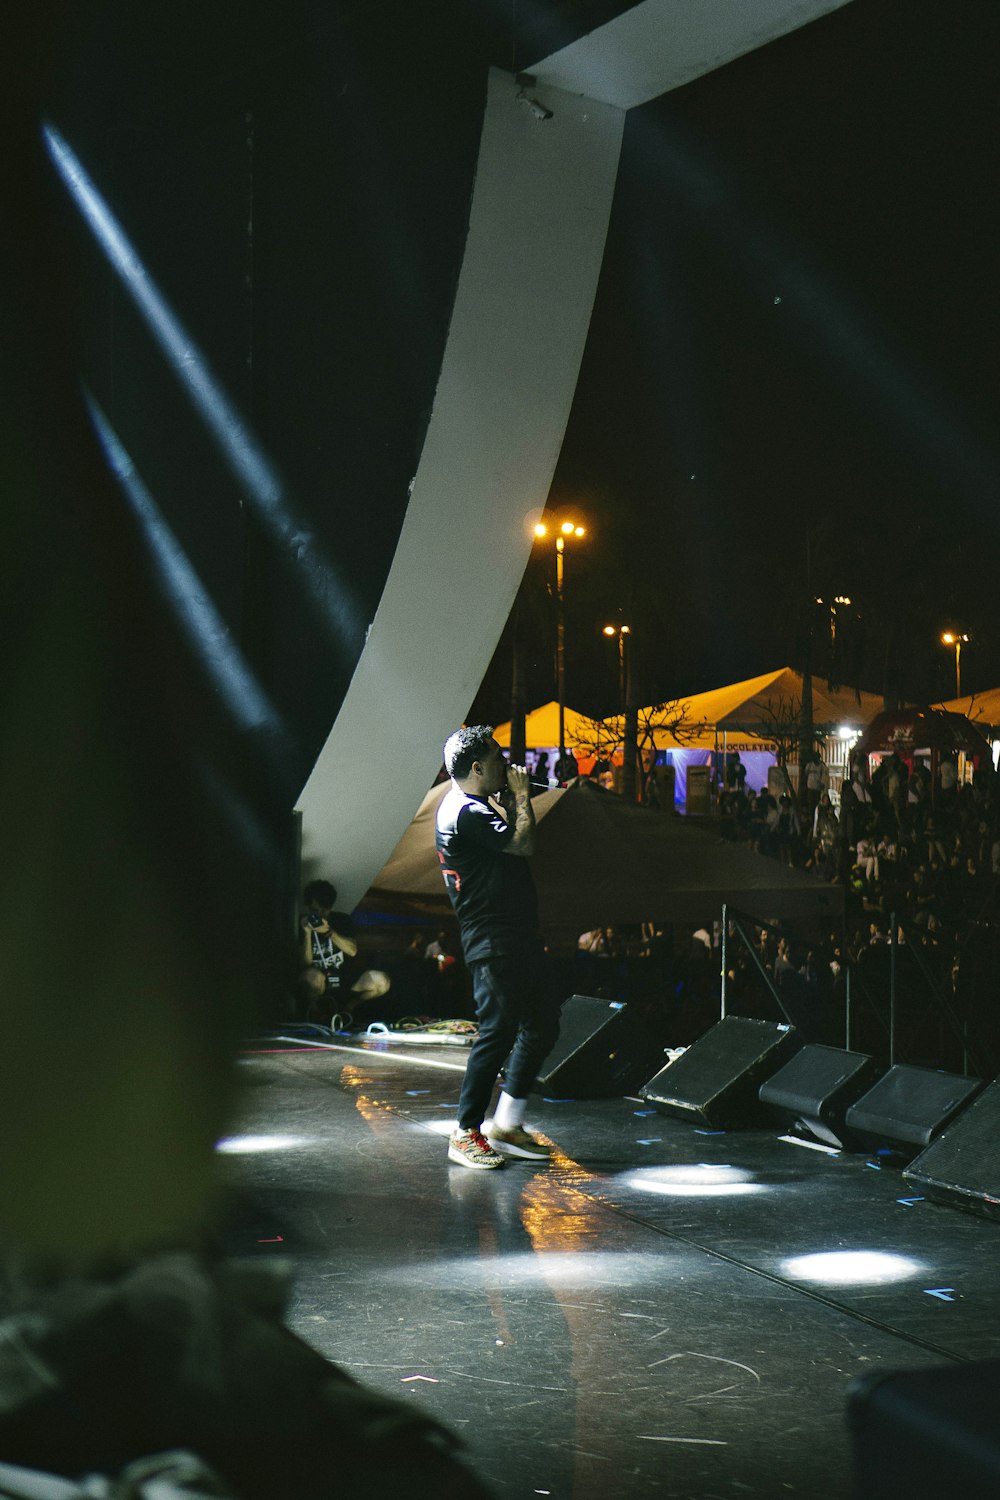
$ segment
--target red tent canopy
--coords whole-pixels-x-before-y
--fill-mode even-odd
[[[905,759],[922,751],[935,751],[939,754],[963,751],[968,755],[991,758],[990,745],[978,728],[962,715],[928,707],[912,707],[878,714],[865,729],[857,743],[856,751],[864,755],[896,752]]]

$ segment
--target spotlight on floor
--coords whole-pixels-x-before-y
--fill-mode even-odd
[[[753,1174],[743,1169],[721,1164],[689,1164],[677,1166],[645,1168],[626,1174],[626,1185],[640,1191],[675,1197],[719,1197],[757,1194],[765,1190],[764,1185],[753,1181]]]
[[[223,1154],[245,1154],[260,1153],[298,1148],[310,1144],[309,1138],[277,1134],[273,1135],[249,1135],[224,1138],[217,1142],[215,1148],[216,1152]]]
[[[609,1286],[660,1286],[664,1278],[664,1261],[661,1255],[576,1250],[552,1251],[541,1248],[526,1251],[519,1248],[505,1249],[502,1236],[496,1253],[443,1260],[433,1266],[422,1260],[412,1266],[396,1268],[395,1279],[401,1286],[410,1283],[419,1287],[443,1287],[450,1293],[457,1288],[485,1286],[491,1289],[512,1289],[527,1283],[545,1283],[562,1288],[596,1288],[602,1291]],[[462,1183],[482,1183],[484,1178],[491,1181],[490,1196],[496,1195],[497,1185],[492,1172],[473,1172],[457,1167],[451,1175],[459,1175]],[[524,1241],[524,1229],[518,1224],[510,1229],[509,1236],[518,1247]],[[506,1169],[499,1174],[502,1179],[508,1178]]]
[[[828,1286],[882,1285],[904,1280],[922,1270],[921,1263],[906,1257],[886,1252],[863,1250],[842,1250],[816,1253],[793,1257],[783,1262],[781,1268],[783,1274],[795,1280],[808,1281]]]

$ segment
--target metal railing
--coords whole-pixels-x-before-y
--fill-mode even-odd
[[[851,1051],[856,1040],[858,1000],[863,1000],[872,1019],[886,1036],[889,1066],[895,1065],[899,1048],[900,1021],[899,964],[899,924],[895,912],[890,917],[888,992],[888,1015],[868,988],[855,960],[851,959],[844,946],[844,984],[843,1043],[845,1050]],[[785,1022],[795,1024],[779,985],[764,963],[756,943],[747,930],[747,922],[755,928],[781,934],[781,929],[774,924],[738,911],[724,903],[722,910],[720,945],[720,1017],[725,1019],[729,1008],[729,965],[731,936],[735,936],[742,945]],[[907,943],[906,950],[927,990],[933,1014],[943,1022],[961,1048],[962,1074],[983,1076],[985,1059],[971,1034],[969,1023],[958,1015],[917,945]]]
[[[743,914],[730,915],[730,908],[723,903],[720,944],[721,970],[720,1003],[720,1018],[725,1019],[727,1012],[728,953],[728,929],[731,922],[734,931],[741,940],[776,1004],[788,1023],[792,1024],[786,1005],[782,999],[777,985],[763,963],[752,940],[744,929]],[[779,931],[773,924],[754,918],[755,925],[773,932]]]

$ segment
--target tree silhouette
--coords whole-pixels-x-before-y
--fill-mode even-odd
[[[645,774],[647,758],[651,763],[655,756],[657,734],[667,733],[681,744],[689,743],[710,727],[703,721],[694,720],[690,711],[690,702],[680,699],[671,699],[638,710],[637,756],[642,773],[639,780],[641,802],[646,803],[650,800],[650,777]],[[624,746],[624,717],[619,715],[595,722],[592,736],[581,730],[576,737],[578,745],[597,760],[609,760],[615,751]]]

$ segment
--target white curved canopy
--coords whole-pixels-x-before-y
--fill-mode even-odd
[[[535,66],[529,100],[510,75],[491,72],[466,247],[433,411],[399,543],[375,620],[336,721],[300,797],[305,875],[325,873],[335,880],[345,906],[354,906],[385,862],[437,771],[443,739],[465,718],[508,616],[533,544],[531,527],[548,494],[573,398],[604,252],[626,111],[840,7],[846,0],[648,0]]]

